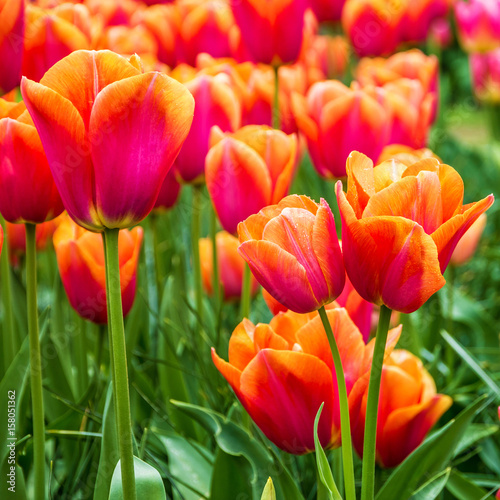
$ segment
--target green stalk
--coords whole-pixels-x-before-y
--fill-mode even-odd
[[[117,431],[117,435],[119,439],[119,445],[123,496],[124,500],[136,500],[135,479],[133,452],[132,428],[128,380],[126,349],[121,293],[118,245],[119,229],[112,229],[106,228],[104,232],[105,247],[106,282],[108,309],[109,313],[108,324],[113,364],[112,374],[115,392],[115,408]]]
[[[281,129],[281,124],[279,104],[279,64],[274,67],[274,72],[275,86],[274,91],[273,114],[273,128],[277,129]]]
[[[251,278],[252,274],[249,266],[246,262],[244,269],[242,288],[241,300],[240,305],[240,318],[249,318],[250,311],[251,293]]]
[[[379,321],[376,336],[369,382],[365,422],[364,444],[363,449],[362,482],[361,500],[372,500],[374,497],[375,475],[376,442],[378,411],[381,378],[385,349],[389,327],[390,320],[392,311],[383,304],[380,309]]]
[[[199,241],[201,230],[201,199],[202,195],[201,191],[201,187],[194,185],[192,191],[192,214],[191,235],[193,270],[194,277],[195,293],[196,307],[200,322],[201,324],[203,319],[203,305],[202,301],[203,295],[202,285],[201,268],[199,249]]]
[[[346,500],[355,500],[356,496],[351,436],[349,410],[347,392],[344,373],[341,359],[337,344],[324,306],[322,306],[318,311],[327,335],[332,355],[337,380],[338,388],[340,410],[341,426],[342,454]]]
[[[42,367],[39,334],[37,296],[36,241],[36,225],[25,223],[26,233],[26,269],[27,291],[27,308],[30,354],[30,372],[32,403],[33,437],[34,471],[34,482],[35,500],[45,500],[45,431],[43,397],[42,380]]]
[[[14,327],[14,321],[12,301],[12,292],[10,278],[9,253],[9,249],[6,222],[0,215],[0,220],[4,234],[3,246],[0,258],[1,273],[2,295],[4,315],[4,320],[2,332],[3,338],[4,362],[4,367],[6,371],[18,351],[17,336]]]
[[[218,261],[216,238],[217,232],[216,224],[217,225],[215,209],[212,206],[210,221],[210,235],[212,243],[212,265],[213,269],[212,278],[212,283],[214,302],[214,309],[217,314],[219,310],[220,298],[220,284]]]
[[[81,395],[83,395],[88,385],[88,375],[87,352],[86,334],[87,330],[87,321],[81,318],[80,322],[81,328],[75,337],[75,341],[73,347],[75,350],[75,363],[77,367],[79,390]]]

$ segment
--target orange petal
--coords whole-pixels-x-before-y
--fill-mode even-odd
[[[238,397],[240,397],[240,385],[241,371],[239,370],[229,363],[225,361],[217,355],[213,347],[211,351],[213,361],[216,367],[219,371],[224,377],[230,385],[235,392]]]
[[[361,218],[363,211],[367,204],[370,197],[375,194],[375,185],[373,169],[373,161],[365,155],[354,150],[349,156],[346,163],[346,170],[348,178],[347,198],[355,213],[357,218]]]
[[[229,341],[228,356],[229,362],[237,368],[242,371],[255,356],[257,352],[253,340],[253,335],[255,330],[255,326],[252,322],[245,318],[238,325],[233,332]]]

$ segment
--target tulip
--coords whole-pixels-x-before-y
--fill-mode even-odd
[[[345,0],[311,0],[310,4],[313,11],[317,18],[319,22],[330,21],[340,21],[343,5],[344,7]]]
[[[129,25],[132,17],[142,6],[133,0],[86,0],[85,3],[91,13],[93,18],[99,21],[104,26]]]
[[[430,26],[429,30],[428,37],[432,45],[438,49],[443,50],[451,46],[453,39],[453,34],[452,29],[450,23],[447,19],[439,18],[434,21]]]
[[[80,316],[97,324],[107,324],[106,278],[105,274],[103,241],[100,235],[81,228],[67,217],[55,231],[53,239],[60,275],[71,306]],[[123,309],[123,316],[127,315],[133,304],[135,296],[137,267],[143,235],[142,227],[137,227],[131,230],[120,230],[119,238],[120,279]]]
[[[215,76],[201,75],[191,81],[187,82],[186,86],[194,97],[195,107],[193,123],[183,147],[176,161],[176,167],[181,178],[186,182],[200,183],[205,173],[205,160],[209,147],[209,140],[211,127],[216,125],[223,131],[235,131],[240,127],[241,113],[241,105],[227,78],[223,75]]]
[[[449,8],[454,0],[412,0],[407,2],[406,19],[405,27],[402,33],[404,41],[420,42],[424,42],[427,38],[431,26],[434,21],[444,19],[448,14]]]
[[[321,404],[325,403],[318,428],[318,436],[323,447],[334,448],[340,446],[340,415],[336,376],[326,334],[318,313],[300,315],[289,311],[278,315],[268,324],[255,325],[245,318],[236,328],[229,342],[229,362],[223,361],[212,348],[212,358],[216,366],[231,386],[239,400],[259,428],[275,445],[287,452],[300,455],[314,450],[313,425],[315,417]],[[370,368],[373,345],[364,343],[361,334],[343,308],[336,308],[327,310],[327,316],[337,342],[349,392],[357,392],[357,385]],[[387,354],[392,350],[401,332],[400,327],[391,331],[387,348]]]
[[[325,199],[319,205],[306,196],[291,195],[283,199],[276,205],[268,206],[238,225],[238,233],[241,244],[239,248],[240,255],[247,261],[253,274],[262,286],[277,300],[287,308],[299,313],[307,313],[318,309],[338,297],[344,288],[345,276],[341,252],[336,233],[333,215]]]
[[[337,81],[327,81],[314,84],[309,90],[306,97],[293,93],[292,98],[292,109],[300,131],[305,135],[313,164],[320,175],[327,178],[346,176],[345,162],[352,149],[360,150],[371,158],[376,160],[389,138],[391,123],[390,111],[382,106],[379,102],[358,86],[349,88]]]
[[[496,105],[500,103],[500,48],[485,54],[478,53],[470,55],[470,64],[474,94],[480,101]],[[499,113],[496,109],[494,113]]]
[[[297,157],[297,140],[295,135],[287,135],[283,132],[269,127],[252,125],[244,127],[234,134],[224,134],[217,128],[213,129],[211,140],[212,146],[206,158],[206,179],[208,191],[222,226],[228,232],[235,233],[239,223],[266,206],[278,202],[288,193],[296,167]]]
[[[459,242],[453,252],[449,263],[454,266],[461,266],[470,260],[476,251],[478,244],[486,225],[487,218],[486,214],[482,214],[470,227]]]
[[[0,59],[1,63],[0,78],[0,95],[8,92],[18,86],[21,78],[21,72],[23,52],[23,42],[25,23],[25,15],[24,0],[0,0]]]
[[[38,133],[28,113],[24,111],[15,118],[8,117],[0,119],[0,212],[7,221],[13,223],[41,223],[54,218],[63,211],[63,205],[50,170]],[[21,104],[10,110],[12,114],[17,114],[25,107]]]
[[[274,298],[265,288],[262,288],[262,295],[271,313],[275,316],[279,313],[288,311],[288,308],[286,307],[275,299]]]
[[[342,236],[344,260],[347,273],[354,287],[365,300],[405,313],[411,313],[423,305],[429,297],[446,284],[443,275],[456,245],[475,220],[492,205],[494,198],[492,194],[479,202],[463,205],[464,184],[458,173],[451,167],[431,158],[420,161],[408,167],[394,160],[389,160],[373,168],[373,162],[363,154],[354,151],[347,161],[348,185],[347,196],[342,190],[342,182],[337,183],[336,192],[342,219]]]
[[[350,39],[354,49],[360,57],[384,55],[394,52],[401,41],[406,12],[406,2],[392,2],[388,0],[346,0],[342,13],[342,24],[344,31]]]
[[[122,55],[127,55],[138,54],[141,58],[147,55],[156,57],[158,50],[158,44],[154,36],[150,33],[148,29],[141,25],[133,27],[122,25],[108,27],[104,30],[98,40],[96,41],[95,48],[100,50],[107,49]]]
[[[76,50],[90,48],[90,41],[85,34],[76,26],[54,12],[46,11],[28,3],[26,10],[26,32],[24,40],[24,52],[22,74],[32,80],[39,81],[48,69],[57,62]]]
[[[385,147],[379,157],[378,162],[379,164],[391,159],[395,159],[404,164],[404,166],[408,167],[414,163],[426,158],[435,158],[441,163],[440,158],[435,155],[430,149],[422,148],[417,150],[410,147],[399,144],[392,144]]]
[[[171,169],[168,173],[164,180],[157,199],[154,206],[155,209],[169,209],[173,207],[176,203],[179,197],[181,189],[181,185],[177,180],[175,171]]]
[[[162,74],[153,72],[142,74],[138,68],[140,63],[136,55],[129,60],[108,51],[77,51],[56,64],[48,71],[39,84],[24,78],[21,86],[24,99],[39,133],[57,186],[65,207],[71,217],[80,225],[94,231],[101,231],[105,228],[124,228],[136,224],[150,213],[157,198],[163,181],[188,133],[193,113],[193,98],[181,84]]]
[[[467,2],[457,0],[454,5],[456,21],[459,35],[459,39],[464,50],[470,53],[490,51],[500,47],[500,4],[494,0],[470,0]]]
[[[231,4],[234,17],[240,29],[243,41],[255,62],[259,62],[276,65],[296,61],[301,48],[304,23],[304,16],[307,5],[306,0],[240,0]]]
[[[452,404],[452,400],[449,396],[436,393],[435,382],[417,357],[405,350],[394,350],[383,364],[376,442],[376,451],[377,463],[383,467],[394,467],[399,464],[414,450],[419,446],[429,431]],[[349,401],[350,405],[354,447],[361,456],[363,452],[363,441],[367,395],[367,379],[363,385],[360,381],[351,393]]]
[[[216,233],[217,257],[220,282],[223,288],[225,300],[240,299],[242,292],[242,287],[245,262],[239,254],[238,249],[239,243],[238,238],[224,231]],[[200,238],[199,243],[200,257],[203,285],[206,291],[209,295],[213,295],[213,244],[211,238]],[[258,288],[258,282],[253,278],[251,288],[253,296],[257,292]]]

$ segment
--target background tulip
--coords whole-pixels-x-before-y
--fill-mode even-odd
[[[224,231],[216,233],[217,256],[220,282],[222,284],[225,300],[240,299],[242,292],[242,287],[245,262],[238,252],[239,243],[238,238]],[[211,238],[200,238],[199,243],[201,270],[204,288],[209,295],[213,295],[213,244]],[[251,288],[253,296],[257,291],[259,286],[256,280],[252,276],[252,284]]]
[[[25,17],[24,0],[0,0],[0,95],[10,91],[14,88],[19,85],[21,77],[21,69],[23,53],[23,40],[25,24]]]
[[[107,323],[106,279],[105,274],[103,242],[101,236],[81,228],[67,217],[55,231],[53,239],[60,275],[71,306],[83,318],[99,324]],[[135,296],[137,267],[143,235],[143,228],[137,227],[131,230],[120,231],[119,238],[120,277],[122,297],[123,314],[127,315],[133,304]]]
[[[174,169],[171,169],[168,173],[164,180],[157,199],[154,206],[155,209],[169,209],[173,207],[177,201],[179,197],[181,189],[181,185],[176,178],[176,173]]]
[[[484,54],[478,53],[470,55],[470,66],[474,93],[477,99],[485,103],[500,104],[500,48]],[[493,112],[498,113],[495,109]]]
[[[285,198],[276,205],[269,206],[237,225],[240,242],[239,252],[248,263],[252,272],[261,285],[277,300],[286,307],[298,313],[311,312],[332,301],[340,295],[345,283],[345,273],[333,216],[327,203],[323,199],[319,205],[305,196],[292,195]]]
[[[470,227],[465,233],[455,248],[450,259],[450,264],[456,266],[461,266],[471,259],[476,250],[483,232],[486,227],[487,217],[484,212]]]
[[[285,451],[295,454],[303,454],[314,450],[313,427],[314,420],[321,403],[325,403],[318,429],[318,435],[323,448],[334,448],[340,446],[340,415],[335,372],[327,338],[321,319],[317,313],[300,315],[289,311],[278,315],[268,324],[253,325],[247,318],[236,327],[229,342],[229,362],[222,360],[212,348],[212,359],[256,424],[272,442]],[[344,309],[336,308],[327,310],[328,319],[338,345],[346,379],[348,392],[357,391],[356,386],[371,367],[372,346],[364,343],[360,333]],[[400,327],[391,331],[387,348],[388,354],[396,343],[401,331]]]
[[[219,129],[213,128],[211,141],[213,145],[206,158],[206,180],[209,193],[222,226],[228,232],[235,233],[239,222],[254,214],[267,205],[278,202],[287,194],[294,175],[297,159],[297,140],[295,135],[289,135],[265,126],[247,126],[232,134],[223,134]]]
[[[53,175],[65,207],[72,218],[79,224],[89,229],[100,231],[105,227],[112,228],[128,227],[142,220],[153,208],[163,181],[187,135],[192,119],[194,102],[191,95],[181,84],[162,74],[153,72],[142,74],[138,68],[139,62],[135,56],[129,60],[108,51],[76,51],[55,65],[48,71],[39,84],[27,79],[22,81],[22,92],[27,106],[40,135]]]
[[[479,202],[463,205],[464,189],[462,179],[454,169],[432,158],[423,160],[406,167],[395,160],[384,162],[373,169],[373,163],[364,155],[353,151],[347,162],[348,182],[347,196],[342,190],[342,182],[338,182],[336,187],[337,197],[342,218],[342,238],[345,267],[352,284],[364,299],[377,304],[385,304],[388,308],[407,313],[415,311],[434,293],[444,285],[445,281],[442,275],[459,240],[478,217],[492,205],[494,198],[490,195]]]
[[[452,399],[448,396],[436,393],[435,382],[417,357],[405,350],[394,350],[383,365],[377,431],[376,449],[377,461],[382,467],[394,467],[399,464],[415,449],[420,445],[426,435],[452,403]],[[351,417],[354,447],[361,456],[363,452],[363,440],[367,394],[367,379],[364,385],[361,381],[350,394]]]

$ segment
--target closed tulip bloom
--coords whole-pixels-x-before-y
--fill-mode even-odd
[[[239,400],[259,428],[278,447],[290,453],[301,455],[314,450],[313,423],[320,405],[325,403],[318,428],[318,436],[323,447],[335,448],[341,445],[340,428],[340,414],[335,371],[326,333],[318,313],[300,315],[290,311],[276,315],[269,324],[254,325],[246,318],[235,329],[229,342],[229,362],[223,361],[212,348],[212,358],[216,366],[231,386]],[[373,344],[365,345],[360,333],[343,308],[337,308],[326,311],[338,346],[346,380],[348,394],[355,390],[358,383],[369,370],[372,358]],[[401,332],[401,327],[390,331],[387,352],[391,351]]]
[[[376,160],[389,138],[391,123],[390,110],[385,108],[373,97],[358,86],[350,88],[337,81],[327,81],[314,84],[309,90],[306,97],[293,93],[292,98],[292,109],[300,131],[305,135],[313,164],[320,175],[327,178],[337,178],[346,176],[345,162],[352,150],[359,150],[374,160]]]
[[[500,47],[500,3],[496,0],[469,0],[468,2],[457,0],[454,5],[456,19],[460,42],[465,51],[472,53],[490,51]]]
[[[428,38],[432,45],[442,50],[450,47],[454,39],[453,32],[449,20],[445,18],[439,18],[432,22],[429,29]]]
[[[345,282],[345,272],[340,248],[336,233],[334,218],[328,205],[324,199],[319,205],[306,196],[290,195],[275,205],[268,206],[238,225],[238,232],[240,243],[239,252],[248,263],[253,274],[262,286],[277,300],[287,308],[299,313],[311,312],[336,299],[343,290]]]
[[[437,394],[435,382],[417,357],[405,350],[394,350],[383,364],[378,416],[376,444],[376,460],[381,467],[395,467],[420,445],[429,431],[452,404],[452,400],[448,395]],[[354,447],[361,456],[363,452],[363,441],[367,398],[368,378],[363,383],[359,382],[350,395],[349,400],[353,441]]]
[[[136,56],[128,60],[109,51],[77,51],[60,61],[49,70],[39,84],[25,78],[22,82],[23,97],[39,133],[57,186],[65,207],[69,214],[77,223],[90,230],[101,231],[105,228],[122,228],[131,226],[146,217],[153,207],[164,179],[187,135],[193,116],[193,99],[183,85],[160,73],[140,73],[140,62]]]
[[[78,49],[90,49],[90,41],[85,34],[76,26],[59,15],[54,11],[47,11],[29,4],[26,8],[26,35],[24,41],[24,52],[22,72],[25,77],[38,82],[49,68],[57,62]]]
[[[129,25],[132,17],[142,6],[134,0],[85,0],[85,4],[89,9],[93,18],[99,21],[104,26]]]
[[[446,284],[443,275],[456,245],[475,220],[492,205],[494,198],[492,194],[479,202],[463,205],[464,186],[461,177],[453,168],[434,159],[422,160],[408,167],[396,160],[389,160],[375,167],[370,159],[357,152],[353,152],[347,161],[348,183],[347,195],[342,190],[342,182],[338,182],[336,188],[337,198],[342,218],[342,238],[345,267],[352,284],[364,299],[379,305],[384,304],[391,309],[409,314],[423,305],[429,297]]]
[[[155,209],[169,209],[173,207],[176,203],[179,197],[181,189],[181,185],[178,181],[176,177],[176,173],[174,169],[171,169],[168,173],[164,180],[158,196],[154,206]]]
[[[265,288],[262,288],[262,295],[271,313],[275,316],[279,313],[288,311],[288,308],[286,307],[275,299],[274,298]]]
[[[59,270],[64,287],[70,303],[74,310],[82,317],[98,324],[107,323],[106,283],[103,242],[100,235],[86,230],[76,224],[67,217],[59,226],[54,234],[53,241],[56,253]],[[137,267],[143,235],[142,227],[137,227],[131,230],[120,230],[118,245],[123,315],[127,315],[133,304],[135,296]]]
[[[245,262],[238,252],[239,239],[225,231],[221,231],[216,234],[217,256],[220,282],[222,286],[225,300],[232,300],[241,298]],[[200,260],[203,285],[208,294],[212,296],[213,290],[213,244],[211,238],[203,238],[199,239]],[[257,291],[259,286],[256,280],[252,276],[252,285],[251,290],[254,295]]]
[[[478,53],[470,55],[470,66],[474,93],[477,99],[483,102],[491,104],[496,104],[500,103],[500,48],[484,54]]]
[[[249,125],[232,134],[224,134],[217,128],[213,129],[211,141],[213,145],[206,158],[206,179],[208,191],[222,226],[228,232],[235,234],[239,223],[266,206],[278,202],[287,194],[293,179],[297,162],[297,140],[295,135],[288,135],[281,131],[265,126]]]
[[[407,2],[406,23],[405,28],[402,33],[404,40],[416,42],[423,42],[426,40],[433,22],[446,17],[454,0],[412,0]]]
[[[239,128],[241,120],[241,104],[230,84],[230,80],[223,74],[215,76],[200,75],[185,85],[194,97],[195,106],[193,123],[183,147],[176,161],[176,167],[181,178],[188,183],[198,183],[203,180],[205,173],[205,160],[209,147],[210,130],[213,126],[217,126],[223,131],[233,132]]]
[[[24,0],[0,0],[0,95],[10,91],[20,84],[23,52],[23,42],[25,22],[25,15]]]
[[[129,55],[136,54],[142,57],[147,55],[156,57],[158,50],[158,45],[154,36],[150,33],[148,29],[141,25],[131,27],[123,25],[107,27],[95,43],[95,48],[99,50],[108,49],[121,55]]]
[[[304,23],[304,16],[308,2],[304,0],[242,0],[231,4],[234,17],[240,29],[243,41],[255,62],[261,62],[267,64],[276,64],[294,62],[297,58],[301,48]]]
[[[57,189],[41,142],[36,129],[30,117],[23,104],[19,104],[10,110],[10,114],[18,117],[12,118],[8,117],[0,119],[0,212],[7,221],[13,223],[31,223],[38,224],[54,218],[63,211],[63,205]]]
[[[340,21],[343,5],[344,7],[345,0],[311,0],[310,4],[312,9],[318,20],[318,21],[323,22],[327,21],[331,22],[336,21]]]
[[[461,266],[470,260],[473,256],[476,250],[483,232],[486,226],[487,218],[486,214],[482,214],[469,228],[457,245],[450,260],[450,264],[456,266]]]
[[[414,149],[408,146],[397,144],[392,144],[385,147],[382,151],[381,155],[379,156],[378,163],[384,163],[386,160],[395,159],[402,163],[407,167],[425,158],[434,158],[442,163],[439,157],[433,153],[430,149],[424,148],[418,149]]]

